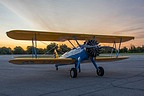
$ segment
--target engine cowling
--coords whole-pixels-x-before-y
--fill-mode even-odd
[[[100,52],[100,48],[101,50],[99,43],[95,40],[89,40],[86,42],[86,46],[87,45],[92,47],[87,47],[86,50],[87,54],[91,57],[94,57],[99,56]]]

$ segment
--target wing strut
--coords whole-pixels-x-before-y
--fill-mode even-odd
[[[113,52],[116,48],[116,44],[114,40],[112,51],[111,49],[111,58],[113,53]]]
[[[111,51],[111,56],[112,58],[112,54],[115,49],[116,54],[116,58],[118,58],[121,45],[122,41],[122,38],[120,38],[120,40],[119,45],[117,50],[116,42],[114,41],[112,50]]]
[[[32,57],[35,58],[33,57],[37,58],[37,44],[36,35],[35,33],[34,38],[32,38]]]
[[[76,42],[79,47],[81,46],[78,41],[76,37],[74,37],[74,38]]]
[[[121,37],[120,40],[120,41],[117,53],[116,54],[117,59],[118,58],[121,45],[122,39]]]
[[[69,40],[68,39],[69,43],[74,47],[72,48],[76,48],[73,43]]]

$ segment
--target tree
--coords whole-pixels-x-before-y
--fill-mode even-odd
[[[136,53],[136,47],[133,45],[132,44],[129,50],[129,53]]]
[[[12,54],[12,51],[10,47],[6,48],[8,47],[4,47],[0,48],[0,54]]]
[[[142,47],[140,48],[142,48],[141,52],[144,52],[144,45],[142,45]]]
[[[63,44],[59,46],[59,53],[62,54],[66,52],[71,50],[72,49],[66,46],[68,45],[65,44]]]
[[[24,54],[25,52],[23,48],[19,46],[16,46],[13,51],[14,54]]]
[[[38,48],[37,49],[37,54],[45,54],[46,53],[46,49]]]
[[[47,52],[45,53],[52,54],[53,54],[53,53],[55,49],[58,50],[58,44],[54,43],[50,43],[47,47]]]
[[[115,51],[116,50],[112,48],[114,47],[107,46],[102,46],[100,53],[111,53],[112,49],[113,51],[114,53]]]
[[[27,46],[26,54],[27,53],[28,54],[32,54],[33,47],[31,46]]]
[[[121,49],[120,48],[120,53],[127,53],[128,52],[128,48],[124,47]]]
[[[136,50],[137,53],[141,53],[142,51],[142,47],[137,47]]]

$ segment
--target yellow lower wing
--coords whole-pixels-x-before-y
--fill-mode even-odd
[[[17,58],[19,59],[10,60],[9,63],[17,64],[21,64],[19,65],[24,64],[72,64],[76,61],[74,59],[68,58]]]
[[[108,62],[121,60],[128,59],[130,57],[126,56],[120,56],[118,57],[97,57],[96,60],[98,62]]]
[[[17,58],[19,59],[10,60],[9,63],[18,64],[18,65],[22,65],[25,64],[23,65],[28,64],[74,64],[76,60],[75,59],[67,58]],[[97,57],[96,60],[98,62],[102,62],[115,61],[120,60],[127,59],[130,57],[123,56],[121,57],[117,57],[119,58],[113,57]]]

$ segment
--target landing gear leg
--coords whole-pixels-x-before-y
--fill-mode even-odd
[[[58,65],[55,65],[57,72],[58,70]]]
[[[80,65],[79,64],[79,74],[81,71]]]
[[[57,72],[58,71],[58,67],[56,67]]]
[[[94,58],[95,57],[91,58],[91,60],[93,64],[97,70],[97,75],[99,76],[103,76],[104,75],[104,71],[103,67],[98,66],[100,67],[98,67],[94,59]]]
[[[80,57],[79,57],[75,65],[75,68],[71,68],[70,73],[70,77],[72,78],[76,78],[77,76],[77,70],[78,68],[80,73],[81,72],[80,65]]]

